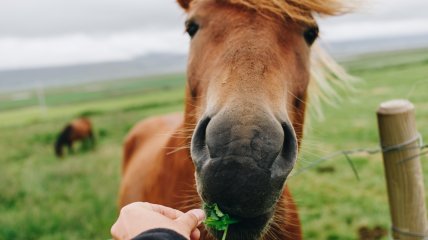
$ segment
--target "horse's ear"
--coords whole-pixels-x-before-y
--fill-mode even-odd
[[[186,10],[188,10],[191,2],[193,0],[177,0],[177,1],[182,8]]]

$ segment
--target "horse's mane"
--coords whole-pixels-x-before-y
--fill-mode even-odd
[[[302,22],[308,24],[314,24],[315,21],[312,15],[314,13],[321,15],[327,15],[327,16],[343,14],[349,11],[354,7],[349,4],[353,1],[345,0],[217,0],[220,2],[225,2],[255,10],[263,14],[267,13],[272,15],[278,16],[282,18],[286,17],[298,22]]]
[[[354,90],[353,86],[359,79],[351,75],[341,66],[318,44],[314,44],[312,51],[311,57],[310,82],[308,92],[308,96],[311,110],[318,117],[323,117],[321,105],[324,101],[325,102],[331,105],[336,105],[341,99],[341,95],[337,91],[341,91],[342,94]]]

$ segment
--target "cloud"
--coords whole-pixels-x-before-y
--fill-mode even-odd
[[[428,34],[428,18],[422,18],[420,19],[389,20],[377,21],[367,21],[345,22],[339,22],[332,24],[326,24],[326,26],[322,26],[322,30],[321,37],[328,41],[344,41],[355,40],[370,39],[384,37],[389,37],[408,36]]]
[[[181,53],[187,52],[188,41],[188,37],[184,34],[182,29],[175,29],[166,31],[156,31],[150,30],[132,31],[109,34],[71,34],[59,36],[47,37],[25,38],[0,38],[0,69],[6,69],[29,68],[68,65],[112,61],[125,61],[147,53],[158,52]]]
[[[91,34],[96,33],[107,33],[131,30],[145,28],[152,28],[166,30],[184,26],[184,13],[179,7],[175,0],[2,0],[0,10],[0,36],[30,36],[28,37],[55,35],[61,35],[79,32]]]
[[[183,24],[185,16],[174,0],[40,0],[1,0],[0,15],[0,69],[9,69],[66,65],[84,63],[127,60],[149,52],[187,52],[188,37],[183,34]],[[403,35],[428,34],[428,17],[425,12],[428,7],[428,1],[416,0],[374,0],[365,2],[369,4],[361,7],[360,13],[325,20],[321,20],[322,37],[328,41],[344,41],[380,37],[389,37]]]

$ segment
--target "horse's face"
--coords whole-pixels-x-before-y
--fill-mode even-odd
[[[233,225],[229,234],[233,235],[232,239],[242,239],[250,239],[259,237],[272,217],[277,202],[281,195],[285,181],[296,161],[298,138],[300,139],[304,117],[306,91],[309,79],[309,60],[310,46],[317,36],[317,29],[309,27],[279,18],[267,18],[259,13],[213,0],[197,0],[189,5],[189,1],[178,1],[188,12],[187,31],[192,36],[188,68],[188,99],[187,112],[197,125],[192,138],[191,153],[195,165],[198,191],[204,201],[208,203],[217,203],[222,210],[243,220],[240,224]]]

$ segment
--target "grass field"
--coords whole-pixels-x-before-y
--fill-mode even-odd
[[[120,176],[120,165],[122,141],[128,130],[138,121],[148,116],[182,110],[184,77],[180,74],[142,79],[131,79],[92,86],[81,86],[74,88],[49,90],[46,94],[48,108],[45,112],[37,106],[37,98],[32,94],[25,99],[12,101],[13,95],[0,95],[0,239],[108,239],[110,227],[117,214],[116,202]],[[339,107],[324,106],[325,116],[324,120],[310,119],[297,169],[301,169],[322,156],[334,151],[359,147],[373,147],[378,145],[375,111],[380,102],[394,98],[407,98],[416,104],[418,126],[423,136],[428,137],[428,50],[366,57],[345,64],[353,74],[365,80],[357,85],[359,91],[345,98]],[[382,162],[380,155],[371,156],[360,155],[352,157],[362,180],[357,181],[351,169],[342,156],[323,163],[316,168],[291,177],[289,183],[297,201],[306,239],[358,239],[358,228],[365,226],[371,228],[378,226],[388,229],[390,224]],[[61,161],[53,156],[52,144],[57,133],[67,121],[81,114],[90,115],[97,130],[98,146],[94,152],[80,152]],[[424,173],[428,175],[428,164],[424,164]]]

